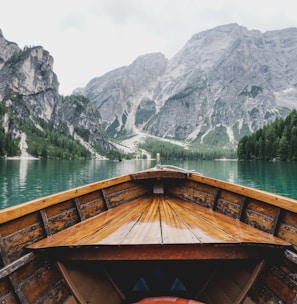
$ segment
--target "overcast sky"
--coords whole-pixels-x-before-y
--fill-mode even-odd
[[[42,45],[54,58],[54,71],[57,75],[60,83],[60,93],[64,95],[71,94],[75,88],[84,87],[92,78],[100,76],[113,69],[132,63],[138,56],[153,52],[161,52],[169,59],[179,51],[194,34],[223,24],[237,23],[250,29],[257,29],[263,32],[297,26],[296,7],[296,0],[49,0],[0,0],[0,27],[6,39],[16,43],[21,47]]]

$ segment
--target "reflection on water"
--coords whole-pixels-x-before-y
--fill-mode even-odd
[[[155,160],[132,160],[119,162],[115,161],[85,160],[68,161],[58,160],[0,160],[0,209],[26,201],[75,187],[101,180],[142,170],[155,166]],[[174,165],[189,170],[193,170],[207,176],[264,190],[295,198],[297,199],[297,188],[295,185],[297,178],[297,162],[248,162],[226,161],[162,161],[162,164]]]
[[[297,162],[279,162],[257,161],[239,161],[227,160],[225,161],[194,161],[174,162],[174,165],[181,166],[190,170],[192,169],[206,176],[215,178],[263,190],[289,197],[297,199],[297,188],[296,184],[297,178]]]
[[[297,162],[265,162],[260,161],[256,162],[238,162],[238,181],[236,182],[256,188],[280,194],[286,196],[292,197],[297,199],[297,189],[296,185],[297,175]]]
[[[153,161],[145,160],[135,160],[119,162],[115,161],[85,160],[79,160],[75,161],[63,160],[0,160],[0,209],[54,193],[62,191],[100,180],[141,170],[154,166]]]

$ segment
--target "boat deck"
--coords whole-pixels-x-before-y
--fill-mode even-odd
[[[79,223],[65,230],[30,245],[29,249],[65,249],[69,258],[75,259],[75,249],[80,250],[80,256],[83,249],[87,250],[85,257],[89,255],[89,259],[108,259],[109,254],[119,259],[140,259],[153,258],[162,259],[162,254],[166,252],[166,258],[171,255],[173,259],[181,259],[192,258],[197,259],[220,258],[241,258],[258,257],[260,251],[266,248],[281,248],[290,244],[270,234],[261,231],[235,219],[231,218],[220,213],[183,200],[178,198],[166,197],[161,194],[142,198],[108,210],[92,218]],[[96,253],[90,249],[101,248]],[[179,245],[183,245],[181,251],[177,250]],[[213,246],[217,246],[217,250],[213,251]]]

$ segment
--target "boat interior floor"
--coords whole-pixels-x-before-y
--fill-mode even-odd
[[[144,298],[153,297],[174,297],[197,300],[207,303],[241,303],[261,272],[265,263],[257,260],[245,260],[235,261],[231,260],[221,261],[182,261],[99,261],[95,262],[77,261],[72,262],[68,261],[61,266],[64,272],[65,279],[73,289],[78,298],[87,299],[88,303],[97,303],[91,299],[103,299],[102,290],[106,290],[106,294],[111,294],[110,290],[113,290],[114,301],[108,303],[134,303],[139,301]],[[100,294],[95,293],[100,290]],[[222,302],[223,298],[227,299]]]

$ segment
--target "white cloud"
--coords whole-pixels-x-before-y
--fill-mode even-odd
[[[170,58],[181,49],[186,42],[196,33],[219,25],[235,22],[246,27],[263,31],[279,29],[296,26],[295,10],[295,0],[218,0],[214,1],[208,0],[66,0],[53,0],[49,1],[35,0],[0,0],[0,26],[6,39],[17,43],[21,47],[28,45],[41,45],[51,53],[55,60],[54,69],[60,82],[60,93],[69,95],[75,88],[84,86],[92,79],[120,66],[129,64],[140,55],[147,53],[160,51]]]

